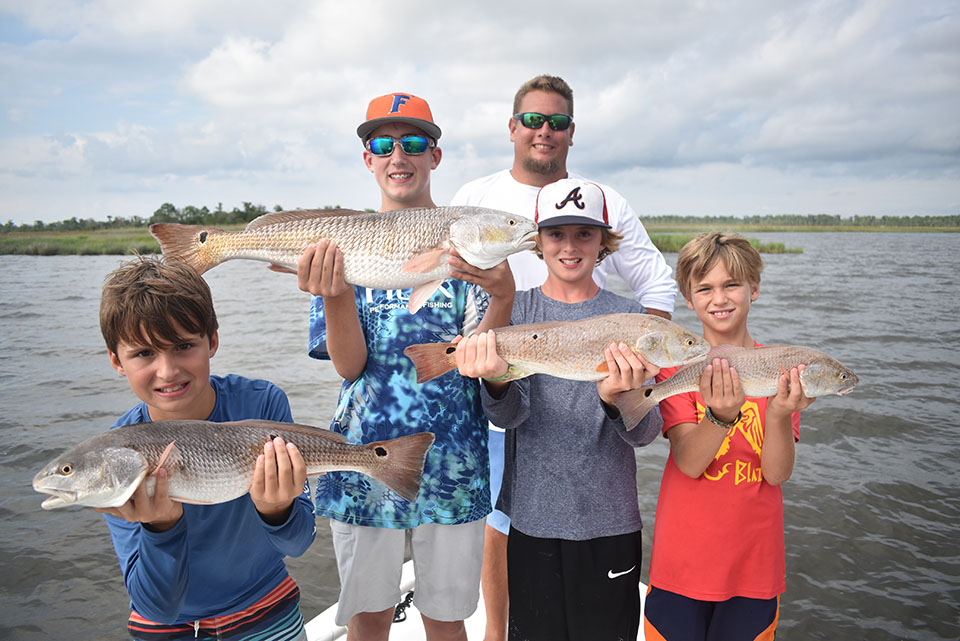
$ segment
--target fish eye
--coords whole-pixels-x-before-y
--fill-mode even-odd
[[[72,464],[68,463],[61,465],[58,471],[60,475],[68,476],[72,474],[74,470]]]
[[[517,223],[516,219],[512,219],[512,218],[507,220],[507,224],[510,226],[513,226],[517,224]]]
[[[686,345],[689,346],[693,346],[695,343],[694,339],[690,338],[688,338],[686,342]]]

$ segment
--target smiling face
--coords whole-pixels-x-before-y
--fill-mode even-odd
[[[210,383],[210,360],[218,349],[218,335],[216,331],[210,339],[203,335],[180,332],[181,339],[173,345],[154,345],[145,340],[130,342],[119,340],[116,352],[109,352],[110,362],[121,375],[126,376],[135,395],[148,405],[151,420],[186,419],[207,419],[215,406],[216,394]]]
[[[751,303],[757,300],[759,293],[759,284],[733,278],[722,261],[718,260],[712,268],[701,278],[690,278],[690,297],[686,299],[687,306],[695,311],[703,326],[703,336],[711,345],[730,344],[735,345],[754,346],[747,332],[747,317]]]
[[[548,271],[548,278],[544,288],[555,286],[567,288],[578,287],[589,289],[595,286],[592,276],[597,259],[604,246],[602,228],[588,225],[564,225],[540,228],[538,244]]]
[[[381,190],[382,200],[380,211],[419,207],[435,207],[430,192],[430,174],[439,165],[442,155],[440,148],[435,145],[420,155],[407,155],[397,143],[389,156],[376,156],[365,148],[363,154],[364,163],[374,175]],[[422,136],[426,134],[414,126],[398,122],[379,126],[370,137],[389,136],[399,139],[406,135],[415,135]]]
[[[511,117],[509,124],[510,139],[514,144],[515,157],[512,172],[514,178],[522,183],[541,187],[567,176],[566,161],[568,150],[571,145],[575,126],[572,122],[567,130],[553,131],[546,122],[538,129],[525,128],[516,118]],[[569,114],[567,102],[560,94],[550,91],[535,90],[528,93],[522,98],[518,112],[537,112],[548,116],[554,114]]]

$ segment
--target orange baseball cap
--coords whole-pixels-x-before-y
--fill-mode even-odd
[[[397,92],[378,97],[370,101],[366,114],[366,121],[357,127],[357,135],[364,140],[379,126],[392,122],[404,122],[413,125],[422,130],[435,140],[439,139],[441,135],[441,130],[434,122],[429,106],[425,100],[410,93]]]

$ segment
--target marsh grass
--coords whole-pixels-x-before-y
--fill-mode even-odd
[[[659,251],[663,253],[674,253],[679,252],[682,247],[696,236],[696,234],[650,234],[650,238]],[[748,238],[749,242],[761,253],[777,254],[790,253],[802,253],[803,250],[799,248],[786,248],[785,244],[781,242],[770,242],[764,243],[755,238]]]
[[[114,230],[34,232],[10,232],[0,233],[0,254],[41,255],[130,255],[135,253],[146,254],[160,253],[159,245],[144,227]],[[649,236],[656,247],[663,253],[677,252],[690,240],[695,237],[696,233],[654,233]],[[775,242],[763,243],[751,237],[750,242],[762,253],[802,253],[802,248],[787,249],[783,243]]]

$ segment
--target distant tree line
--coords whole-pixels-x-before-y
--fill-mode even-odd
[[[217,226],[236,224],[245,224],[266,213],[268,209],[262,205],[255,205],[250,202],[243,202],[243,208],[235,208],[229,211],[225,210],[220,202],[214,211],[205,206],[198,208],[194,206],[179,208],[170,203],[164,203],[148,218],[133,216],[129,218],[108,216],[106,221],[97,221],[91,218],[81,219],[74,217],[58,222],[46,223],[38,220],[31,224],[16,225],[10,220],[0,228],[2,232],[23,231],[85,231],[145,227],[153,223],[168,222]],[[278,204],[274,206],[273,211],[283,211],[283,207]],[[338,206],[328,206],[322,209],[340,208]]]
[[[644,216],[642,221],[663,224],[693,224],[713,226],[727,224],[750,225],[847,227],[960,227],[960,215],[920,216],[867,216],[855,215],[851,217],[842,217],[838,215],[822,214],[812,214],[808,215],[774,215],[738,217],[728,216]]]
[[[38,220],[31,224],[15,225],[11,219],[0,228],[2,232],[25,231],[87,231],[111,229],[144,227],[157,222],[169,222],[218,226],[234,224],[245,224],[268,211],[265,206],[244,202],[242,207],[226,211],[220,202],[212,212],[208,207],[187,206],[179,209],[170,203],[164,203],[148,218],[133,216],[129,218],[108,216],[106,221],[97,221],[91,218],[81,219],[74,217],[58,222],[46,223]],[[664,224],[694,224],[714,227],[720,225],[740,225],[878,227],[960,227],[960,215],[922,216],[862,216],[842,217],[838,215],[817,214],[813,215],[776,215],[739,217],[729,216],[643,216],[645,222]],[[279,204],[274,206],[273,211],[284,211]],[[327,205],[323,209],[340,208]]]

